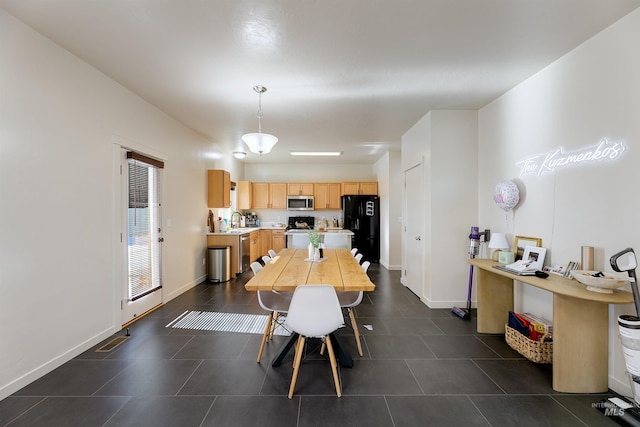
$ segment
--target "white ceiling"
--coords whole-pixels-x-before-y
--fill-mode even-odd
[[[259,84],[269,88],[262,98],[262,131],[274,134],[281,140],[269,155],[248,154],[246,162],[288,162],[290,150],[322,149],[344,151],[342,158],[321,161],[371,164],[389,149],[398,150],[401,136],[428,111],[435,109],[478,109],[560,57],[640,5],[639,0],[219,0],[0,0],[0,7],[211,141],[211,147],[230,152],[242,147],[240,135],[257,131],[257,95],[252,88]]]

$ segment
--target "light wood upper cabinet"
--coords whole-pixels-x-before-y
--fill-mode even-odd
[[[315,189],[314,193],[315,209],[317,210],[328,209],[337,210],[341,209],[341,183],[318,183],[314,185]]]
[[[245,210],[252,209],[252,187],[251,182],[247,181],[239,181],[236,186],[237,196],[237,210]]]
[[[341,195],[378,195],[378,182],[343,182],[342,185]]]
[[[303,195],[306,196],[314,196],[314,183],[287,183],[287,194],[293,196]]]
[[[252,209],[279,209],[283,210],[286,209],[287,183],[252,183],[253,190]]]
[[[226,208],[230,207],[230,196],[231,186],[230,173],[223,170],[208,170],[208,208]]]

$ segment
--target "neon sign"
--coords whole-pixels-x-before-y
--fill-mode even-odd
[[[552,173],[559,169],[569,167],[585,164],[615,160],[621,157],[626,148],[623,141],[611,141],[604,139],[595,145],[572,151],[565,152],[563,147],[558,148],[545,153],[532,156],[516,163],[517,165],[521,167],[520,176],[532,175],[541,176],[548,173]]]

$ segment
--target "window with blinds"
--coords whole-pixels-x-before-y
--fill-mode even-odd
[[[128,299],[133,301],[161,288],[162,284],[161,265],[161,228],[160,175],[163,163],[133,152],[127,152],[128,174],[128,217],[127,221],[128,273]]]

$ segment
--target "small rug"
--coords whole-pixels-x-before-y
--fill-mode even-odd
[[[199,311],[187,311],[165,326],[173,328],[242,333],[259,334],[263,334],[268,315],[262,315],[235,313]],[[280,323],[275,329],[274,335],[289,336],[290,332],[285,329]]]

